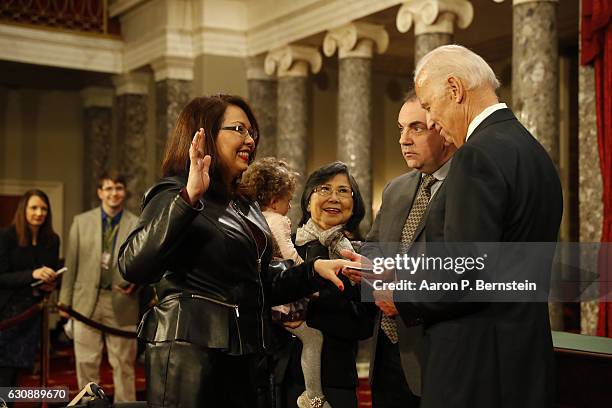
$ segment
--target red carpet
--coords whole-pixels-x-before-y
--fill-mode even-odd
[[[81,390],[78,389],[75,368],[74,355],[72,346],[67,346],[53,350],[51,354],[49,387],[58,386],[68,386],[71,399]],[[114,393],[112,374],[111,368],[105,354],[101,366],[101,380],[99,384],[110,398]],[[145,400],[145,384],[144,369],[143,365],[136,362],[136,380],[137,400]],[[26,372],[19,377],[19,387],[38,387],[40,383],[40,373],[33,374]],[[32,403],[20,403],[13,405],[17,408],[37,407],[41,404]],[[49,406],[64,406],[68,404],[49,404]]]
[[[50,377],[48,386],[68,386],[70,393],[70,398],[74,397],[78,391],[73,350],[71,346],[67,346],[59,349],[55,349],[52,353],[50,367]],[[101,368],[101,380],[100,384],[107,395],[112,396],[114,391],[111,368],[107,360],[105,355],[102,361]],[[370,387],[367,378],[359,380],[358,396],[359,408],[372,408]],[[136,363],[136,387],[138,400],[144,400],[146,387],[144,375],[144,368],[142,364]],[[27,372],[19,377],[19,387],[38,387],[40,383],[40,374],[28,374]],[[21,408],[40,407],[39,403],[15,403],[14,408]],[[55,407],[64,406],[67,404],[49,404],[48,407]]]
[[[372,406],[371,391],[368,379],[366,378],[359,378],[358,397],[358,402],[359,408],[371,408]]]

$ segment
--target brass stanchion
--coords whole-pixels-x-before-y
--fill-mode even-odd
[[[40,387],[47,387],[49,380],[49,360],[50,356],[49,353],[50,349],[49,326],[49,308],[48,295],[45,296],[42,302],[42,334],[41,345],[41,376]],[[47,408],[47,403],[43,401],[42,404],[42,408]]]

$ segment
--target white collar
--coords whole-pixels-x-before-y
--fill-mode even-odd
[[[497,103],[486,108],[471,121],[468,128],[467,134],[465,140],[466,142],[476,128],[489,116],[494,112],[501,109],[507,108],[507,105],[504,103]]]
[[[432,174],[437,181],[443,181],[446,177],[450,169],[450,164],[452,160],[452,156],[447,162],[442,165],[439,169],[432,173]],[[421,178],[423,175],[423,173],[421,173]]]

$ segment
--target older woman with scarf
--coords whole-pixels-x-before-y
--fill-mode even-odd
[[[371,337],[373,320],[365,305],[359,302],[360,297],[359,286],[353,286],[345,276],[341,276],[345,290],[341,292],[330,286],[311,297],[306,310],[306,324],[321,331],[323,336],[320,364],[322,389],[321,394],[325,396],[326,402],[334,408],[356,408],[358,404],[356,390],[358,383],[356,360],[358,340]],[[332,259],[342,258],[343,250],[354,250],[350,239],[359,237],[358,227],[365,214],[364,203],[357,184],[344,163],[334,162],[318,169],[309,176],[301,198],[302,216],[296,236],[296,248],[301,257],[306,261],[319,258]],[[277,369],[277,383],[281,383],[282,399],[286,408],[295,407],[297,398],[301,397],[298,406],[302,408],[305,387],[300,360],[302,343],[293,337],[281,352]],[[322,406],[320,399],[307,395],[311,407]],[[284,323],[296,326],[302,322]]]

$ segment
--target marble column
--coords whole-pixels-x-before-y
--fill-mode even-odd
[[[541,143],[545,148],[557,166],[559,162],[559,137],[558,72],[559,58],[558,53],[557,12],[557,0],[513,0],[513,45],[512,68],[512,89],[513,109],[519,119]]]
[[[559,166],[559,91],[558,87],[559,73],[558,39],[556,18],[557,0],[513,0],[513,44],[512,67],[512,108],[520,121],[544,147],[557,167]],[[563,330],[563,318],[562,303],[549,303],[549,309],[552,330]]]
[[[467,0],[410,0],[404,2],[398,12],[396,19],[396,25],[399,31],[403,33],[407,32],[414,23],[415,30],[415,43],[414,60],[415,64],[428,52],[442,45],[452,44],[453,40],[454,24],[463,29],[470,25],[473,19],[473,5]]]
[[[292,203],[292,207],[288,215],[295,230],[301,216],[300,197],[307,175],[307,145],[308,127],[307,123],[308,115],[308,72],[316,73],[320,70],[322,63],[322,58],[320,54],[315,48],[302,46],[289,45],[282,48],[269,52],[265,60],[265,70],[268,75],[276,74],[278,78],[278,94],[277,101],[278,105],[277,128],[277,157],[286,160],[291,167],[300,174]]]
[[[258,56],[247,58],[247,75],[248,101],[254,112],[258,122],[260,133],[260,139],[257,150],[257,157],[260,158],[277,155],[277,111],[278,107],[277,100],[277,79],[265,73],[264,66],[265,56]]]
[[[112,78],[116,88],[115,105],[116,109],[117,155],[118,166],[121,172],[126,175],[128,196],[125,207],[139,215],[141,200],[146,188],[147,164],[147,147],[146,140],[148,92],[149,79],[148,75],[140,73],[129,73]]]
[[[581,243],[593,243],[600,242],[601,238],[603,218],[603,210],[602,193],[603,189],[598,144],[594,68],[590,66],[579,66],[579,97],[578,101],[579,113],[579,131],[578,135],[579,151],[579,238]],[[598,315],[598,302],[599,286],[597,281],[590,285],[587,284],[593,278],[589,273],[597,270],[597,245],[588,245],[581,252],[581,270],[586,271],[582,280],[584,284],[583,300],[588,300],[581,302],[581,334],[596,335]]]
[[[191,98],[192,90],[194,61],[190,58],[168,57],[163,57],[151,63],[154,72],[155,86],[155,101],[156,123],[155,146],[156,168],[157,176],[160,176],[160,170],[164,155],[167,140],[174,128],[179,114]]]
[[[83,113],[84,121],[83,125],[84,139],[83,172],[83,209],[87,210],[95,207],[100,203],[97,194],[97,178],[109,167],[112,139],[112,121],[113,99],[114,93],[112,88],[89,87],[82,90]]]
[[[365,203],[366,215],[361,225],[361,231],[364,236],[369,231],[372,220],[372,159],[371,155],[372,123],[371,77],[373,52],[383,53],[388,47],[389,37],[383,26],[361,23],[352,23],[329,31],[324,39],[323,48],[325,55],[332,56],[338,49],[339,65],[338,117],[337,156],[339,160],[346,163],[358,184]]]

